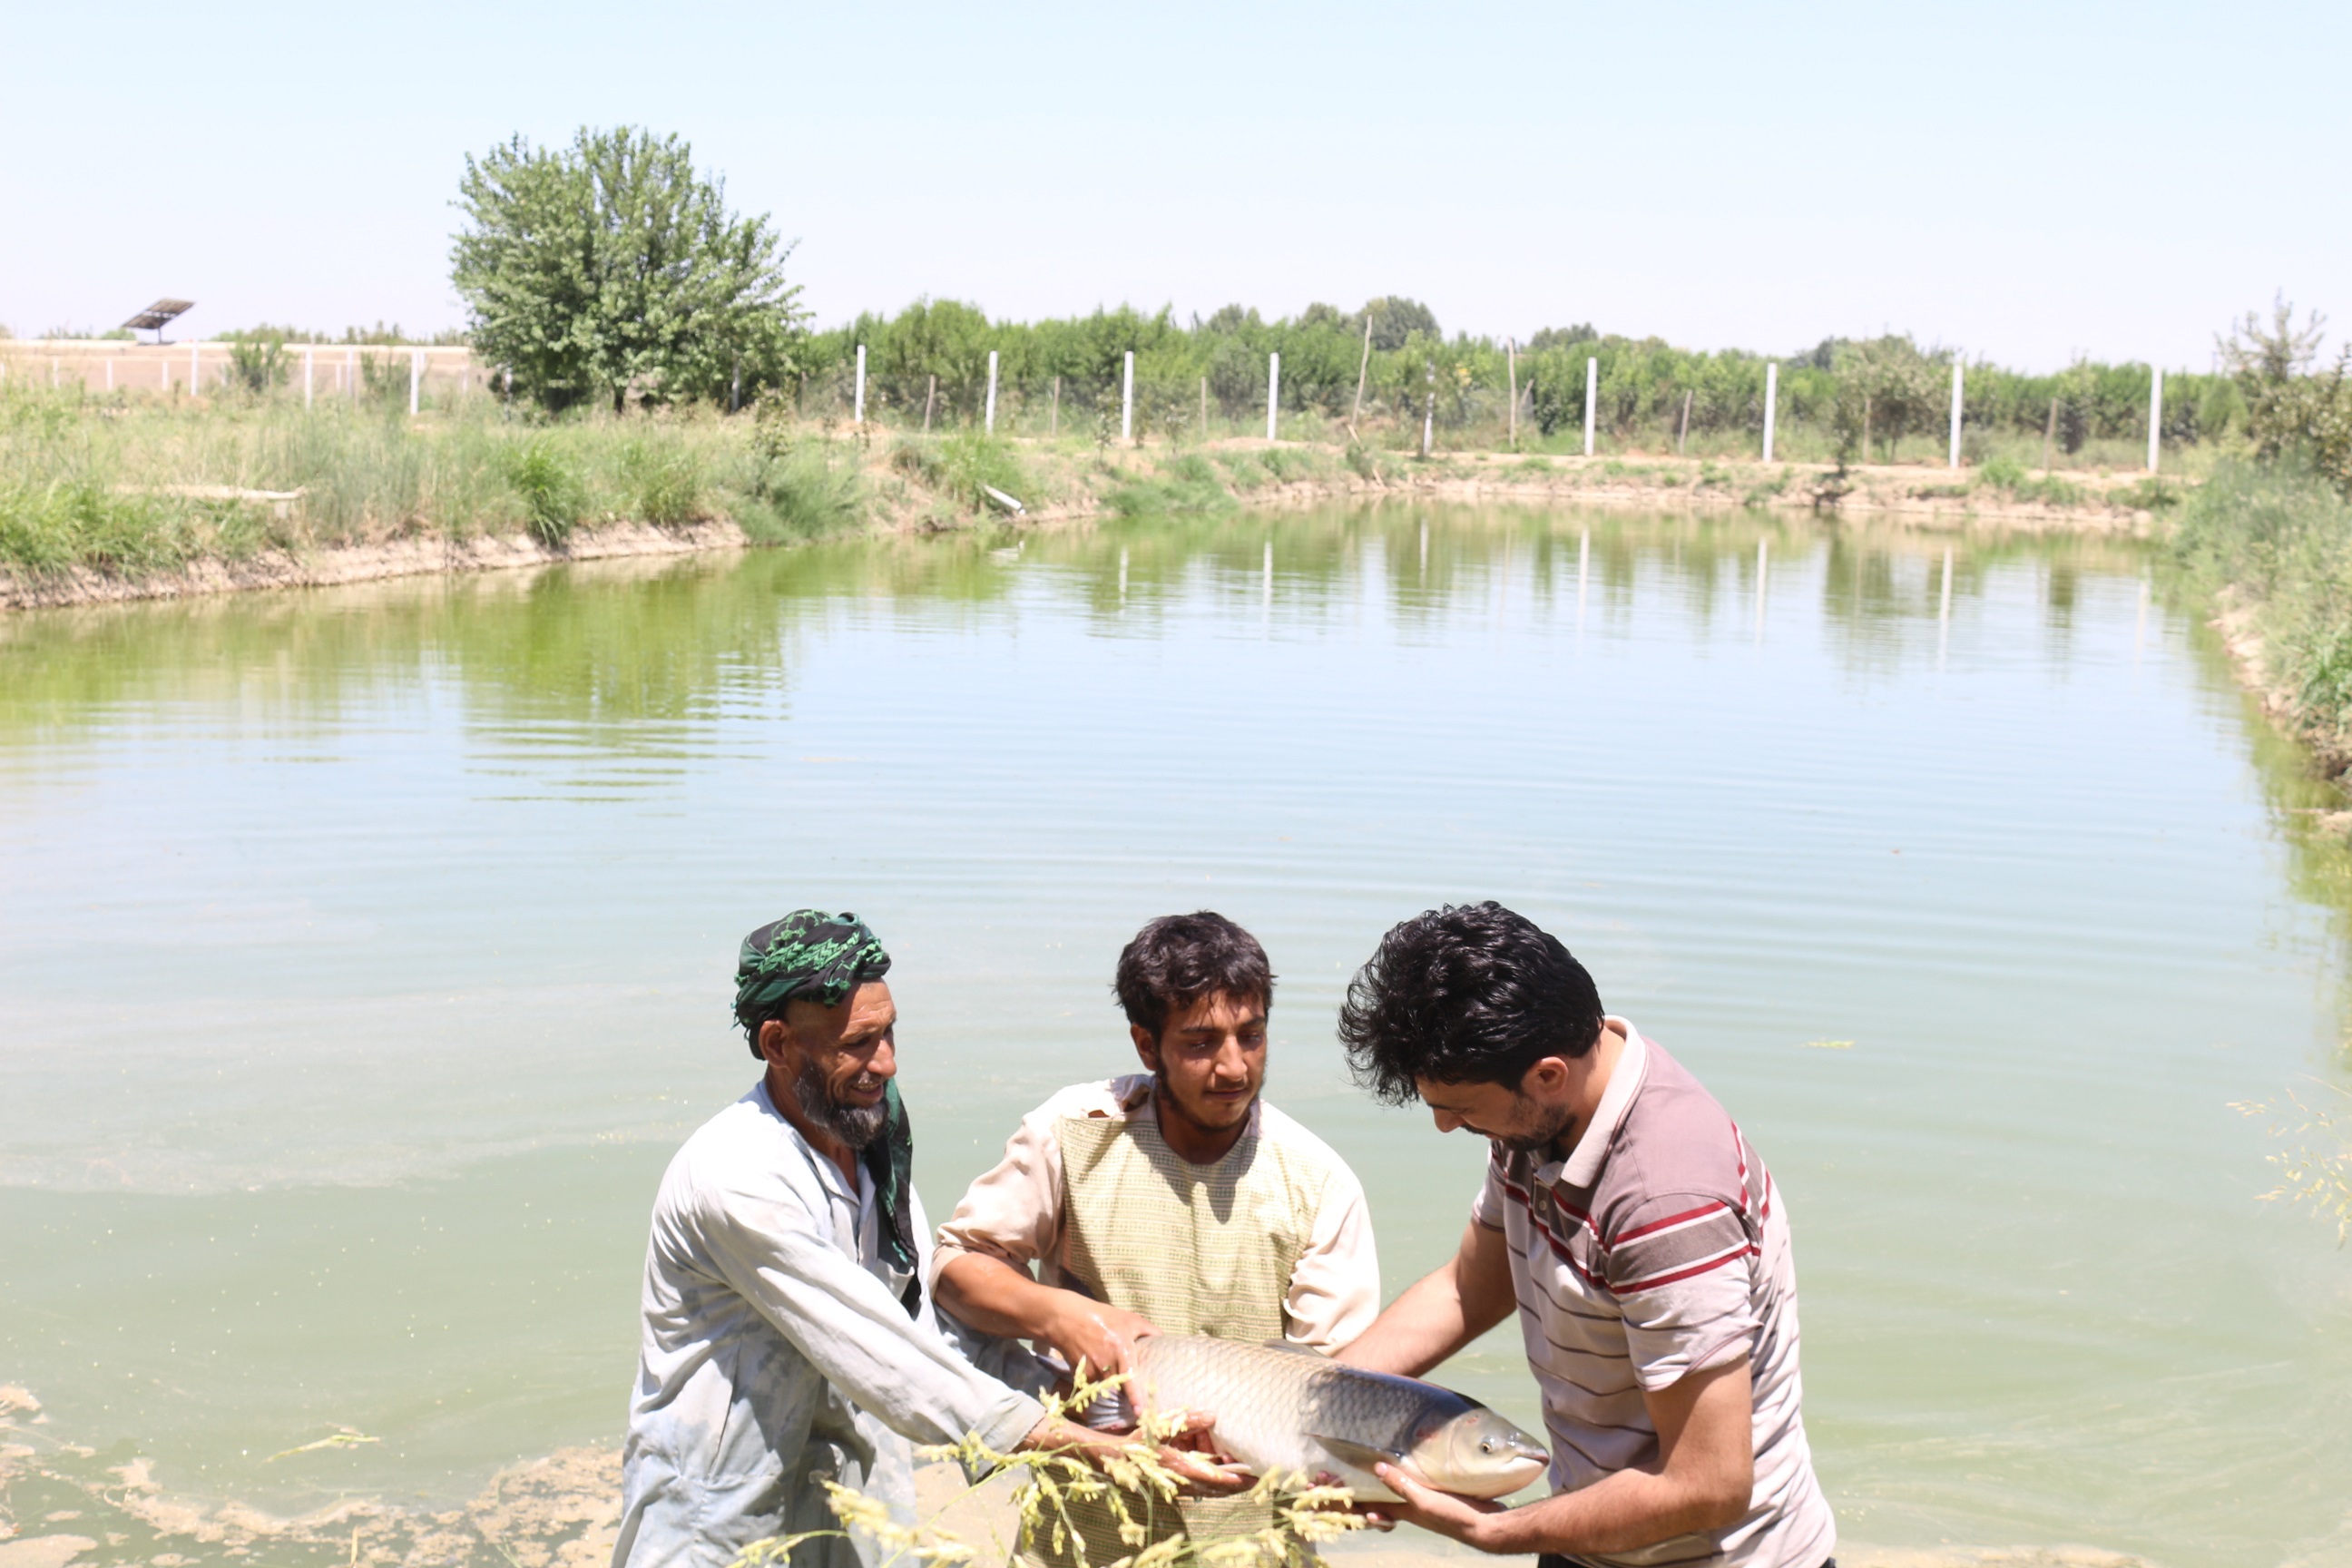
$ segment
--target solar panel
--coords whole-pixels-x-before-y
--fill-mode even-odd
[[[193,301],[165,298],[157,300],[122,323],[123,328],[133,331],[152,329],[160,334],[163,328],[174,319],[193,308]]]

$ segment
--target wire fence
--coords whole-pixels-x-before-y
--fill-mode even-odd
[[[314,403],[324,399],[396,401],[474,394],[496,389],[496,368],[481,365],[467,346],[310,344],[229,340],[156,343],[108,340],[0,340],[0,378],[21,384],[101,392],[199,397],[227,389],[293,392]]]

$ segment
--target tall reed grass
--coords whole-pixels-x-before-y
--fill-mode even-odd
[[[173,398],[17,384],[0,389],[0,566],[36,575],[80,567],[126,574],[163,572],[198,558],[241,559],[267,548],[302,551],[426,534],[454,538],[526,531],[558,549],[583,525],[627,521],[671,528],[722,516],[771,541],[841,531],[861,520],[862,494],[854,460],[825,455],[826,442],[776,437],[777,423],[726,418],[706,408],[653,416],[595,416],[547,423],[514,418],[490,398],[456,399],[413,420],[401,404],[372,399],[306,409],[283,394]]]
[[[2305,729],[2338,768],[2352,763],[2352,500],[2301,463],[2231,460],[2224,463],[2181,503],[2174,550],[2194,578],[2246,616],[2262,640],[2265,674],[2290,700]]]

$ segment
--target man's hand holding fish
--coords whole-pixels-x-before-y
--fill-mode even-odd
[[[1022,1120],[998,1165],[975,1182],[940,1233],[930,1276],[942,1311],[992,1342],[974,1352],[990,1358],[1015,1339],[1055,1352],[1063,1369],[1133,1373],[1149,1366],[1156,1346],[1197,1335],[1253,1347],[1269,1340],[1328,1351],[1370,1324],[1380,1303],[1377,1260],[1360,1184],[1328,1145],[1262,1099],[1275,978],[1262,946],[1237,924],[1208,910],[1150,921],[1118,955],[1113,989],[1127,1024],[1126,1049],[1145,1071],[1067,1087]],[[1261,1533],[1276,1522],[1265,1498],[1192,1498],[1171,1511],[1139,1495],[1072,1503],[1076,1539],[1024,1542],[1023,1558],[1056,1568],[1110,1562],[1180,1537],[1195,1546]],[[1234,1451],[1228,1429],[1239,1413],[1218,1397],[1161,1400],[1160,1407],[1216,1413],[1219,1445]],[[1118,1510],[1149,1521],[1150,1542],[1122,1535]]]
[[[1628,1568],[1664,1562],[1681,1568],[1832,1568],[1835,1522],[1812,1471],[1801,1415],[1796,1283],[1787,1205],[1757,1150],[1695,1077],[1625,1019],[1604,1013],[1593,979],[1559,942],[1520,915],[1492,902],[1429,910],[1391,929],[1350,984],[1338,1030],[1358,1079],[1390,1103],[1423,1102],[1441,1133],[1465,1128],[1489,1140],[1488,1168],[1454,1258],[1407,1290],[1338,1356],[1360,1368],[1417,1377],[1514,1315],[1518,1319],[1551,1441],[1552,1497],[1512,1510],[1473,1499],[1391,1456],[1372,1471],[1402,1501],[1379,1510],[1493,1553],[1541,1553],[1541,1568]]]

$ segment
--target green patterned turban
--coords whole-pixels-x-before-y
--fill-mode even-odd
[[[787,1001],[803,998],[827,1006],[838,1005],[863,982],[878,979],[887,973],[892,960],[876,936],[854,913],[834,914],[813,909],[794,911],[756,930],[744,939],[739,956],[734,1013],[758,1057],[756,1038],[761,1021],[780,1016]]]
[[[761,1057],[756,1038],[761,1022],[780,1015],[788,1001],[804,998],[826,1006],[839,1005],[863,982],[879,979],[890,969],[891,959],[873,932],[852,912],[835,914],[814,909],[797,910],[754,931],[744,940],[739,956],[735,1017],[744,1026],[753,1057]],[[877,1194],[882,1249],[900,1269],[912,1271],[920,1258],[913,1225],[910,1124],[895,1081],[886,1085],[887,1131],[859,1152]],[[911,1317],[920,1313],[921,1283],[911,1279],[900,1301]]]

